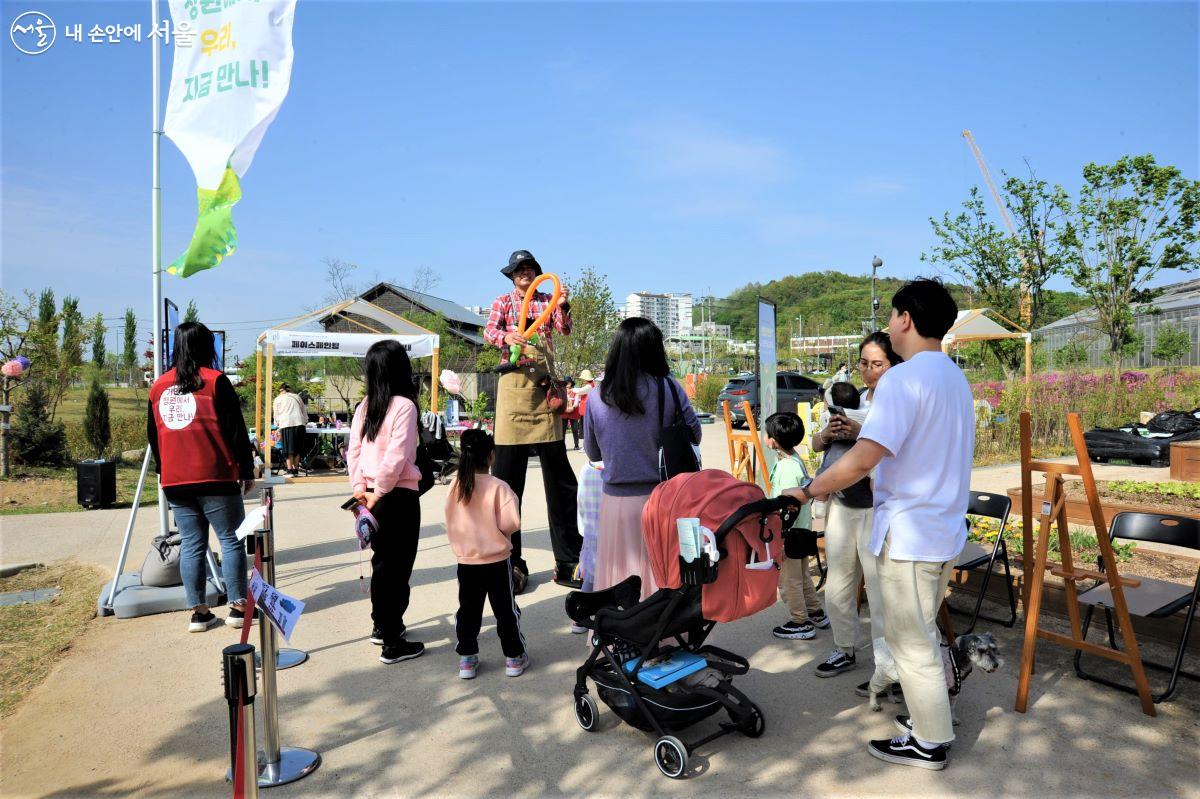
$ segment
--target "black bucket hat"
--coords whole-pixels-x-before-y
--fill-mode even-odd
[[[529,251],[525,250],[518,250],[511,253],[507,266],[500,270],[504,276],[511,279],[516,270],[523,266],[532,266],[538,275],[543,274],[540,265]]]

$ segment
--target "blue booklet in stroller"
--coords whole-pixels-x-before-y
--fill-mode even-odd
[[[638,680],[654,688],[661,688],[699,671],[708,666],[705,657],[683,650],[675,650],[666,659],[654,661],[637,673]],[[632,673],[641,659],[635,658],[624,663],[625,672]]]

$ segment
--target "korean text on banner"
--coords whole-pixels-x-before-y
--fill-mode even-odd
[[[237,247],[237,235],[232,220],[232,206],[242,198],[240,179],[245,175],[268,127],[275,118],[289,90],[293,58],[292,33],[296,0],[170,0],[171,15],[176,23],[186,21],[199,31],[198,41],[175,42],[171,81],[163,132],[173,140],[190,163],[197,181],[199,213],[194,235],[185,253],[170,265],[168,272],[184,277],[216,266]]]

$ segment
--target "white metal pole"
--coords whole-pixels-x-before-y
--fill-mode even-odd
[[[164,343],[161,339],[162,335],[161,238],[161,187],[160,178],[161,130],[160,85],[161,59],[160,44],[152,38],[152,222],[151,240],[152,254],[152,270],[153,334],[156,344],[153,348],[154,379],[162,375],[164,368],[162,356]],[[169,529],[168,509],[165,494],[159,484],[158,498],[159,533],[164,536]],[[157,31],[159,24],[159,0],[151,0],[151,13],[152,31]]]

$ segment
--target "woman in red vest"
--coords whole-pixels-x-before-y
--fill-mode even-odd
[[[150,392],[147,433],[160,481],[181,536],[180,571],[188,604],[192,609],[189,632],[204,632],[217,621],[205,602],[205,557],[209,547],[208,528],[213,527],[222,547],[221,567],[230,603],[227,625],[237,628],[243,627],[247,576],[245,551],[234,533],[245,517],[242,497],[254,488],[253,451],[241,410],[240,401],[227,376],[213,368],[216,358],[213,333],[200,322],[183,322],[174,331],[173,367],[156,380]]]

